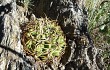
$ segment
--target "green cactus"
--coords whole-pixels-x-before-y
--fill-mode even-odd
[[[24,43],[24,47],[28,49],[31,53],[32,56],[37,60],[45,61],[50,60],[51,60],[56,57],[60,57],[62,52],[63,52],[66,46],[65,38],[61,29],[56,22],[56,21],[51,20],[51,22],[49,19],[45,18],[39,18],[41,19],[37,19],[33,22],[35,23],[31,23],[31,22],[24,27],[22,35],[23,40],[21,41]]]

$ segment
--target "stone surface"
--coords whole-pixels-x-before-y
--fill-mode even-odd
[[[0,38],[1,36],[0,41],[0,62],[1,60],[0,65],[1,69],[0,70],[13,70],[17,69],[18,70],[18,69],[25,70],[31,70],[32,68],[31,64],[30,66],[28,59],[27,61],[27,58],[23,57],[25,56],[23,53],[23,48],[21,44],[20,36],[20,32],[21,32],[19,25],[20,27],[19,23],[20,25],[21,21],[19,21],[19,19],[22,20],[24,16],[22,16],[22,13],[19,13],[20,11],[19,9],[19,12],[16,9],[18,8],[16,8],[17,6],[15,0],[3,0],[0,5],[1,5],[0,8],[1,9],[0,12]],[[19,15],[20,14],[21,14],[21,16]]]
[[[23,52],[23,48],[21,44],[20,35],[21,30],[20,29],[20,24],[27,22],[28,22],[28,20],[24,14],[25,12],[22,7],[16,5],[16,4],[15,0],[4,0],[0,1],[0,70],[41,70],[104,70],[104,67],[103,60],[100,55],[101,54],[101,50],[100,50],[94,46],[91,38],[88,32],[87,27],[88,22],[87,15],[87,11],[86,11],[84,6],[83,5],[83,0],[49,0],[46,2],[43,0],[41,0],[35,1],[34,5],[34,9],[36,9],[33,13],[37,16],[39,13],[39,16],[43,17],[45,12],[46,16],[52,19],[57,19],[66,37],[67,46],[68,46],[65,51],[65,53],[62,57],[62,59],[58,61],[55,59],[54,58],[53,63],[47,63],[35,62],[33,58],[29,56],[25,56],[25,53]],[[39,8],[40,6],[42,6],[40,11]]]

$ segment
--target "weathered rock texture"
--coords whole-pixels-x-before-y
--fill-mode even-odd
[[[18,70],[18,69],[23,70],[31,70],[32,68],[29,61],[25,58],[23,52],[23,48],[21,44],[20,37],[20,29],[19,25],[21,21],[22,23],[22,19],[24,22],[23,16],[21,11],[19,10],[18,12],[19,7],[17,7],[15,0],[3,0],[2,2],[1,0],[0,7],[0,70],[13,70],[17,69]],[[19,13],[20,11],[21,13]],[[20,14],[22,15],[19,15]]]
[[[15,1],[16,0],[4,0],[0,2],[0,70],[41,70],[104,70],[104,68],[103,59],[102,59],[100,54],[101,52],[102,51],[96,48],[95,48],[88,32],[87,27],[88,21],[87,16],[87,12],[85,9],[84,5],[83,0],[47,0],[49,1],[43,0],[35,0],[34,4],[34,8],[33,13],[37,16],[39,16],[44,17],[46,13],[47,17],[48,17],[52,19],[57,19],[59,24],[61,27],[66,37],[67,46],[68,46],[65,51],[65,53],[62,57],[60,61],[58,61],[55,59],[54,58],[53,63],[41,63],[37,62],[35,63],[33,58],[29,57],[26,57],[24,53],[23,52],[23,48],[21,44],[20,37],[20,29],[19,25],[20,23],[24,23],[27,21],[28,21],[24,15],[25,11],[22,10],[22,7],[18,6],[17,5]]]

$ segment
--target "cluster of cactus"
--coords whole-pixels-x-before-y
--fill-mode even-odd
[[[57,57],[60,58],[65,49],[66,45],[65,38],[63,32],[60,27],[57,22],[53,20],[49,20],[48,18],[38,18],[40,19],[36,19],[36,20],[29,23],[25,26],[22,29],[23,33],[22,31],[22,43],[24,47],[24,52],[25,50],[26,54],[31,55],[37,60],[44,61],[51,60]]]

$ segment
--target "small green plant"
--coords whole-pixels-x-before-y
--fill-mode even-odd
[[[24,0],[23,4],[24,6],[24,8],[28,9],[26,10],[31,9],[31,6],[33,6],[33,0]]]
[[[65,38],[61,29],[56,22],[56,21],[51,20],[51,22],[49,19],[45,18],[38,18],[40,19],[36,19],[36,20],[29,23],[23,28],[22,38],[22,42],[24,47],[25,52],[29,55],[33,56],[36,60],[44,61],[51,60],[56,57],[60,58],[60,57],[66,46]]]
[[[16,1],[18,5],[22,6],[25,10],[26,14],[29,12],[29,9],[33,10],[32,9],[31,7],[33,6],[33,0],[18,0]]]

